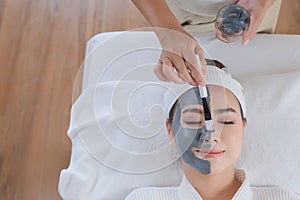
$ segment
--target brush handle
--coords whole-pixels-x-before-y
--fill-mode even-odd
[[[208,96],[208,94],[206,86],[201,87],[203,86],[201,86],[197,86],[199,87],[200,97],[203,98],[207,98]]]

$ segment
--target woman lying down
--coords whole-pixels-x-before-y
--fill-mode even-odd
[[[170,99],[172,95],[167,95],[167,101],[172,102],[168,110],[169,116],[166,123],[169,137],[177,151],[181,156],[180,160],[184,173],[181,184],[177,187],[147,187],[136,189],[127,196],[125,200],[141,200],[143,199],[172,200],[180,199],[185,200],[216,200],[239,199],[243,200],[252,199],[273,200],[296,199],[300,199],[298,195],[278,187],[254,187],[249,185],[249,178],[242,169],[235,169],[234,165],[238,157],[242,147],[242,141],[245,125],[246,127],[246,108],[241,86],[236,80],[232,78],[227,69],[208,66],[208,72],[206,78],[208,90],[208,96],[207,101],[211,109],[211,115],[213,123],[213,130],[206,127],[203,105],[204,101],[200,97],[198,87],[188,89],[179,95],[178,99],[173,97],[174,100]]]

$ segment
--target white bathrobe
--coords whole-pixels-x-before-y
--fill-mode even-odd
[[[132,192],[127,196],[125,200],[177,200],[202,200],[201,196],[198,193],[188,181],[184,175],[181,184],[177,187],[146,187],[137,189]],[[242,183],[242,184],[232,199],[235,200],[300,200],[300,196],[293,193],[284,189],[277,187],[251,187],[248,179],[244,171],[236,168],[235,172],[235,176],[236,180]]]

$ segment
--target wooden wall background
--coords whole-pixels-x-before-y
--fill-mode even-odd
[[[60,199],[57,190],[58,181],[60,170],[67,167],[69,163],[71,144],[66,134],[69,123],[69,113],[72,102],[72,91],[76,73],[84,59],[86,44],[89,38],[98,33],[117,30],[125,30],[133,28],[147,26],[146,21],[129,0],[0,0],[0,199],[34,200],[38,199],[45,200]],[[277,33],[294,34],[300,34],[300,0],[283,0],[278,24]]]

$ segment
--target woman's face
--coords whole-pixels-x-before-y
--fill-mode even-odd
[[[241,150],[242,144],[242,139],[245,123],[241,116],[240,106],[235,96],[230,91],[219,86],[209,86],[210,96],[210,101],[211,113],[215,131],[211,133],[210,140],[205,142],[213,145],[212,150],[203,150],[198,147],[193,147],[187,151],[192,151],[194,157],[193,159],[205,160],[210,162],[210,174],[215,174],[221,172],[229,167],[233,166],[237,159]],[[200,129],[204,127],[204,122],[203,105],[198,104],[185,105],[181,110],[180,124],[183,128],[192,129]],[[171,138],[173,139],[173,134],[172,129],[169,129]],[[187,164],[182,159],[183,165]]]

